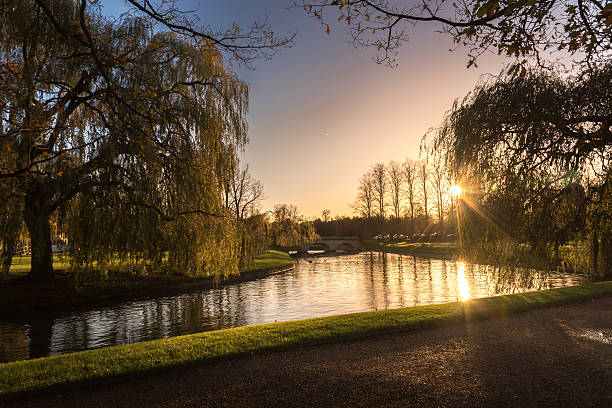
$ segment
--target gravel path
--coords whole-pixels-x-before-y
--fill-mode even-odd
[[[338,343],[258,355],[136,379],[117,384],[91,385],[69,393],[42,395],[19,401],[5,401],[0,404],[9,407],[215,407],[286,406],[309,407],[348,406],[446,407],[450,406],[579,407],[612,407],[612,297],[573,305],[539,310],[507,317],[440,328],[372,337]]]

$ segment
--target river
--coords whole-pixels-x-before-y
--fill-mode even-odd
[[[224,328],[364,311],[386,309],[470,299],[500,294],[575,285],[584,281],[585,277],[567,274],[541,274],[530,272],[501,273],[491,267],[455,261],[423,258],[404,255],[363,252],[357,254],[333,256],[315,256],[299,259],[294,270],[250,281],[228,285],[221,288],[193,291],[177,295],[124,300],[102,306],[30,313],[0,317],[0,362],[13,361],[149,340]]]

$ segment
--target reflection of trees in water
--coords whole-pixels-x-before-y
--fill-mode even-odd
[[[441,272],[443,283],[444,281],[444,287],[447,292],[451,292],[451,285],[448,276],[448,275],[450,269],[452,275],[452,271],[454,271],[456,267],[456,262],[447,263],[447,261],[446,260],[442,260],[442,274]]]
[[[389,285],[390,285],[388,277],[388,254],[383,252],[374,253],[370,252],[366,262],[368,267],[368,278],[369,284],[367,291],[369,296],[368,305],[370,310],[384,309],[389,308]]]
[[[550,273],[533,269],[512,267],[505,266],[501,267],[481,266],[476,266],[483,271],[489,279],[490,287],[494,294],[504,294],[522,292],[528,290],[538,290],[547,289],[552,286],[549,280]]]
[[[398,292],[399,304],[400,307],[406,307],[404,281],[404,255],[399,254],[397,260],[398,264],[397,265],[397,287],[399,288]]]
[[[176,296],[126,302],[98,310],[70,311],[62,315],[47,315],[38,313],[19,324],[0,324],[0,359],[19,359],[134,342],[275,320],[302,317],[309,313],[316,313],[316,304],[313,300],[313,291],[322,298],[327,314],[331,303],[336,313],[419,305],[434,302],[456,301],[459,297],[458,284],[458,262],[405,256],[405,255],[369,253],[335,258],[332,267],[320,269],[325,262],[299,265],[293,272],[211,290],[183,294]],[[469,287],[470,298],[580,283],[579,278],[543,273],[538,271],[465,264],[462,285]],[[352,275],[359,280],[353,285],[333,285],[339,279],[351,279]],[[346,273],[330,273],[342,270]]]
[[[32,339],[30,356],[34,357],[113,345],[132,343],[154,339],[244,325],[244,306],[239,285],[235,285],[230,287],[206,292],[197,292],[175,297],[128,303],[122,307],[82,313],[70,318],[47,319],[31,325],[30,335]]]
[[[419,304],[418,293],[418,274],[417,259],[414,255],[413,258],[413,283],[414,287],[413,294],[414,294],[413,299],[413,304],[417,305]]]
[[[433,280],[432,269],[432,265],[431,258],[427,258],[427,263],[428,283],[428,289],[427,293],[429,294],[429,299],[426,301],[430,302],[434,302],[434,289],[433,284],[434,284]]]
[[[380,291],[383,299],[383,303],[382,308],[387,310],[389,307],[389,293],[388,270],[388,253],[382,253],[382,283]],[[397,258],[397,255],[394,255],[394,258]]]
[[[585,281],[585,277],[581,275],[572,275],[527,268],[507,266],[475,265],[471,264],[467,264],[465,269],[473,280],[483,277],[488,289],[488,295],[493,295],[517,293],[534,290],[543,290],[557,287],[577,285]]]
[[[376,260],[375,257],[374,252],[370,252],[369,257],[368,267],[369,273],[369,291],[368,291],[370,299],[369,300],[369,305],[370,309],[377,309],[377,303],[375,289],[375,264],[377,265],[380,258],[380,253],[376,252]]]
[[[30,357],[30,338],[28,335],[28,327],[24,325],[14,324],[0,324],[0,363],[31,358]]]

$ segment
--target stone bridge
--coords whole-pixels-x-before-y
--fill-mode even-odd
[[[301,244],[300,249],[303,252],[309,250],[312,245],[320,245],[327,251],[341,251],[362,250],[363,246],[358,236],[322,236],[318,242],[314,243],[307,243]]]

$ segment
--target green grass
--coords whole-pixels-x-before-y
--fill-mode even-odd
[[[390,242],[366,241],[365,244],[366,249],[377,251],[382,251],[405,254],[439,255],[456,255],[458,250],[455,242],[435,242],[431,243],[419,242],[410,242],[406,241]]]
[[[204,363],[226,358],[261,352],[334,341],[377,333],[441,326],[454,323],[495,317],[537,308],[564,304],[604,296],[612,296],[612,281],[565,288],[478,299],[469,301],[351,314],[278,323],[274,323],[207,332],[198,334],[88,351],[25,361],[0,364],[0,395],[38,391],[54,387],[115,378]]]
[[[293,261],[289,255],[285,252],[274,250],[270,250],[255,257],[252,265],[245,268],[241,269],[241,273],[246,272],[258,271],[286,267],[293,265]],[[13,258],[9,272],[12,277],[15,277],[27,274],[30,270],[31,258],[28,254],[27,256],[17,256]],[[70,264],[67,255],[61,256],[54,254],[53,261],[54,269],[64,269],[68,268]],[[117,259],[117,264],[120,262]]]
[[[30,270],[31,266],[31,255],[26,255],[24,256],[17,256],[13,257],[9,273],[14,276],[18,276],[27,274]],[[66,269],[69,265],[69,261],[66,255],[62,256],[54,253],[53,260],[53,267],[56,269]]]
[[[292,266],[294,262],[287,252],[280,251],[276,250],[268,250],[266,253],[259,255],[254,258],[253,264],[247,267],[241,269],[241,273],[267,270]]]

